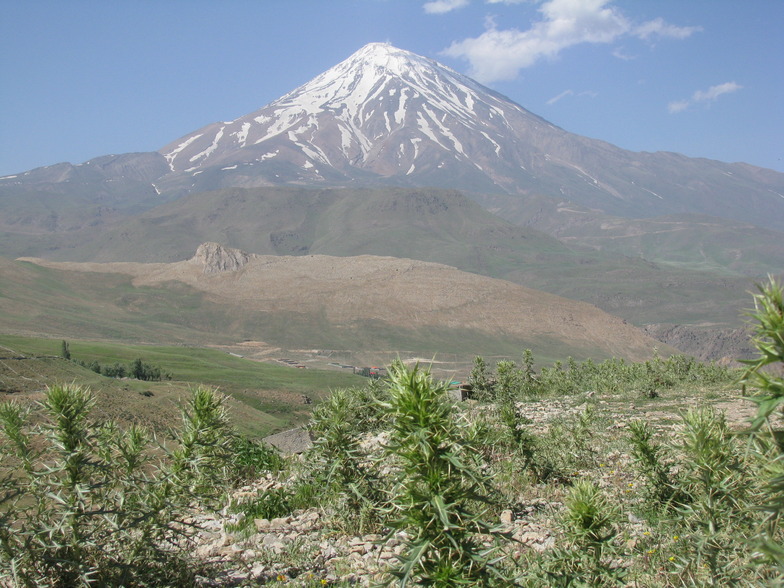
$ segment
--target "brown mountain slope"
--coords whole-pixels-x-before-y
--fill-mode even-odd
[[[367,346],[388,350],[395,344],[427,353],[450,352],[482,353],[489,340],[503,341],[509,348],[526,346],[544,351],[545,355],[557,354],[599,358],[613,356],[637,360],[650,357],[658,343],[621,319],[608,314],[591,305],[570,300],[507,282],[461,271],[448,266],[405,259],[371,256],[343,258],[319,255],[291,257],[249,255],[214,244],[204,244],[191,260],[167,264],[54,262],[37,259],[26,259],[43,266],[76,272],[120,273],[132,276],[134,287],[148,291],[176,281],[204,293],[211,302],[238,310],[250,321],[257,321],[261,331],[252,335],[266,341],[289,346],[316,347],[332,336],[344,345]]]

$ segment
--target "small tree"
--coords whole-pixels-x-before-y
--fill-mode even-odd
[[[61,355],[64,359],[69,360],[71,359],[71,355],[68,342],[64,340],[62,340],[61,345]]]
[[[159,367],[144,363],[139,357],[130,364],[128,373],[130,377],[136,379],[144,381],[160,381],[162,376],[160,367]]]

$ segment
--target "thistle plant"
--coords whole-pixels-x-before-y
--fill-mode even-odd
[[[378,426],[380,421],[377,384],[372,384],[361,389],[339,389],[332,391],[328,398],[314,410],[308,427],[313,440],[313,446],[308,453],[308,475],[301,482],[295,493],[294,502],[304,506],[312,506],[305,502],[317,494],[320,502],[334,505],[343,525],[359,532],[378,524],[381,515],[380,504],[384,502],[383,484],[372,465],[372,460],[360,446],[362,435]]]
[[[472,369],[469,375],[469,382],[475,395],[480,398],[489,398],[492,394],[494,383],[494,378],[489,369],[484,359],[480,356],[475,356]]]
[[[535,382],[535,374],[533,353],[528,347],[523,351],[521,373],[523,382],[529,392],[533,391],[533,386]]]
[[[172,470],[182,491],[197,496],[210,496],[216,488],[221,488],[227,485],[227,481],[231,478],[230,465],[232,461],[235,433],[231,427],[226,406],[226,399],[214,389],[200,386],[192,391],[190,396],[181,408],[182,426],[175,436],[178,447],[172,453]]]
[[[231,464],[235,472],[234,483],[239,483],[257,478],[266,473],[276,473],[283,469],[285,465],[284,459],[276,448],[263,442],[239,434],[233,436],[232,451],[233,456]]]
[[[453,404],[447,400],[447,383],[435,383],[429,374],[416,367],[409,369],[399,362],[391,365],[389,399],[385,406],[390,419],[390,438],[384,457],[399,464],[399,477],[393,491],[391,527],[396,530],[405,530],[407,534],[404,552],[400,555],[398,565],[389,571],[402,587],[412,584],[435,586],[475,585],[492,585],[496,574],[489,550],[483,546],[480,534],[498,534],[485,520],[488,482],[480,472],[479,457],[470,428],[457,417]]]
[[[517,367],[514,361],[499,361],[496,366],[496,383],[494,389],[494,395],[496,400],[500,402],[507,402],[514,401],[520,393],[523,382],[522,372]]]
[[[757,390],[750,395],[750,399],[758,405],[757,414],[751,426],[760,455],[762,465],[760,473],[763,481],[763,494],[762,509],[766,517],[756,536],[757,547],[763,555],[763,560],[775,565],[779,571],[779,580],[784,581],[784,539],[781,528],[781,519],[784,514],[784,432],[781,425],[781,418],[784,414],[784,287],[771,277],[767,284],[757,286],[759,291],[754,297],[755,309],[749,315],[757,323],[752,341],[759,352],[758,358],[745,362],[748,366],[742,380],[743,386]]]
[[[327,399],[314,409],[308,429],[315,441],[309,457],[321,471],[328,489],[340,489],[357,477],[358,472],[360,431],[354,419],[356,407],[351,389],[337,389],[332,392]]]
[[[185,522],[189,501],[210,499],[219,491],[204,482],[213,479],[208,466],[223,471],[216,448],[223,447],[226,423],[220,399],[212,392],[195,391],[184,414],[182,445],[174,453],[178,460],[174,473],[145,428],[133,425],[123,431],[113,423],[93,424],[90,413],[95,401],[88,390],[74,384],[48,388],[41,407],[45,420],[39,425],[31,424],[28,411],[11,402],[0,404],[0,553],[0,585],[37,586],[140,586],[183,585],[192,583],[197,569],[184,547],[191,533]],[[186,490],[199,487],[207,493],[196,497]],[[183,492],[179,482],[184,480],[192,484]]]
[[[645,482],[645,496],[648,506],[655,512],[668,510],[684,499],[679,489],[678,483],[667,461],[667,451],[664,446],[654,441],[652,429],[648,423],[640,420],[634,420],[629,423],[630,439],[632,456],[639,472]]]
[[[534,584],[552,586],[624,586],[625,570],[613,564],[612,558],[618,551],[613,542],[617,536],[616,525],[618,514],[617,509],[590,480],[579,480],[572,486],[565,500],[566,511],[561,519],[567,545],[554,549],[543,557],[538,570],[533,570]]]
[[[754,488],[754,479],[749,475],[739,439],[728,427],[724,414],[710,407],[691,409],[683,416],[684,426],[680,448],[683,455],[683,490],[688,498],[678,509],[677,522],[693,533],[681,563],[681,577],[700,577],[706,585],[727,585],[740,581],[742,572],[736,563],[748,558],[746,540],[753,529],[755,518],[751,498]]]

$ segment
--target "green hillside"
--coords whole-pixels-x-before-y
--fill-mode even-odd
[[[142,422],[162,433],[178,419],[178,402],[188,394],[189,389],[202,384],[217,388],[231,398],[232,419],[242,432],[262,436],[300,424],[308,419],[312,407],[304,402],[303,395],[317,403],[333,389],[361,385],[366,379],[346,371],[311,369],[301,370],[237,357],[220,350],[181,346],[136,345],[68,339],[71,361],[60,357],[62,340],[0,334],[0,397],[31,401],[38,400],[41,392],[48,385],[75,381],[92,389],[98,401],[97,409],[103,418],[114,418],[122,423]],[[105,377],[76,363],[128,364],[138,358],[160,368],[172,378],[157,382]]]
[[[418,327],[357,316],[348,324],[333,323],[319,314],[281,309],[275,312],[251,309],[240,301],[214,297],[179,281],[167,281],[151,286],[134,285],[132,277],[124,274],[75,271],[48,268],[27,262],[0,259],[0,271],[6,279],[0,284],[0,322],[4,332],[57,339],[96,340],[116,343],[201,346],[208,345],[228,347],[246,341],[260,341],[274,348],[347,350],[344,356],[361,364],[389,362],[397,356],[431,358],[436,355],[448,356],[453,368],[465,368],[477,353],[490,357],[518,356],[523,348],[531,348],[546,362],[565,356],[605,359],[605,353],[564,340],[539,336],[524,337],[502,333],[491,334],[458,326]]]
[[[654,323],[715,324],[734,328],[742,324],[741,310],[753,280],[743,273],[767,270],[776,258],[777,247],[755,249],[751,237],[741,237],[737,248],[753,259],[735,270],[718,243],[730,242],[721,231],[712,237],[716,254],[700,263],[692,252],[695,235],[680,241],[646,247],[644,254],[653,256],[658,248],[674,263],[651,262],[623,248],[599,252],[582,245],[571,247],[541,232],[507,223],[457,192],[422,189],[321,190],[302,188],[233,189],[193,194],[151,210],[76,247],[46,252],[47,258],[74,260],[171,262],[190,258],[200,244],[209,240],[252,253],[288,255],[321,254],[343,256],[370,254],[410,258],[441,263],[466,271],[499,278],[593,304],[638,325]]]

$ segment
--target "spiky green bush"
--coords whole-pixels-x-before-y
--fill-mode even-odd
[[[742,380],[744,388],[749,387],[750,399],[758,405],[757,415],[751,426],[760,456],[759,474],[763,485],[762,509],[766,516],[758,531],[755,540],[762,556],[760,560],[778,567],[780,581],[784,582],[784,540],[781,521],[784,516],[784,431],[781,423],[784,416],[784,287],[770,276],[767,284],[758,285],[758,293],[754,295],[754,310],[749,313],[755,324],[755,331],[752,340],[758,351],[758,358],[745,362],[748,366]]]
[[[673,467],[672,458],[664,445],[654,440],[653,430],[647,422],[639,420],[633,420],[629,424],[631,451],[634,462],[644,482],[644,497],[647,511],[652,511],[654,515],[667,512],[681,504],[686,498],[681,489],[681,484]]]
[[[639,363],[631,363],[615,358],[598,363],[589,359],[580,363],[570,357],[565,364],[558,360],[551,367],[542,366],[537,374],[534,368],[534,360],[530,350],[525,349],[520,368],[513,361],[503,360],[498,362],[495,371],[489,369],[483,358],[476,357],[469,381],[479,393],[479,399],[494,400],[505,395],[520,399],[544,396],[561,396],[590,391],[606,394],[612,394],[635,391],[651,398],[659,396],[663,391],[679,386],[695,384],[729,384],[737,381],[737,370],[711,363],[700,362],[691,357],[676,355],[663,359],[657,353],[652,360]]]
[[[185,521],[190,503],[215,497],[223,487],[207,467],[217,465],[215,449],[231,436],[223,411],[223,401],[213,390],[195,390],[183,415],[182,433],[178,435],[174,469],[145,429],[134,425],[123,431],[111,422],[98,425],[90,419],[94,401],[88,390],[72,384],[48,387],[42,406],[46,419],[40,424],[31,424],[28,411],[11,402],[0,403],[0,427],[5,438],[0,446],[1,489],[0,506],[0,580],[21,586],[154,586],[191,584],[198,569],[184,547],[194,527]]]
[[[678,506],[675,519],[689,540],[681,543],[682,551],[678,557],[681,578],[697,578],[708,585],[722,586],[740,582],[744,573],[741,562],[749,561],[750,553],[747,541],[757,521],[752,494],[756,491],[756,484],[748,469],[748,461],[743,449],[743,443],[728,427],[724,414],[708,407],[691,409],[683,416],[684,428],[678,448],[683,456],[681,465],[682,475],[681,486],[685,499],[683,504]]]
[[[379,384],[373,382],[362,388],[338,389],[331,392],[328,398],[317,406],[312,415],[308,428],[314,444],[306,454],[304,462],[306,471],[301,474],[291,503],[300,507],[316,506],[331,507],[338,515],[335,519],[343,528],[357,532],[365,532],[380,525],[381,511],[380,506],[385,500],[383,480],[379,476],[368,450],[362,448],[360,444],[363,435],[380,428],[382,416],[380,410],[379,398],[382,393]]]
[[[268,473],[276,473],[285,468],[285,460],[276,448],[263,442],[237,433],[232,440],[231,450],[232,454],[231,465],[235,473],[233,482],[237,484],[254,479]]]
[[[483,545],[481,535],[493,535],[498,532],[486,521],[486,507],[489,483],[481,472],[474,430],[455,414],[453,405],[447,398],[448,384],[434,382],[429,373],[417,367],[408,370],[400,361],[391,365],[389,399],[384,405],[389,418],[390,438],[385,448],[384,456],[388,462],[395,462],[399,469],[393,490],[391,526],[394,530],[406,532],[405,549],[396,565],[390,571],[401,587],[411,584],[436,586],[493,585],[497,580],[489,549]]]

